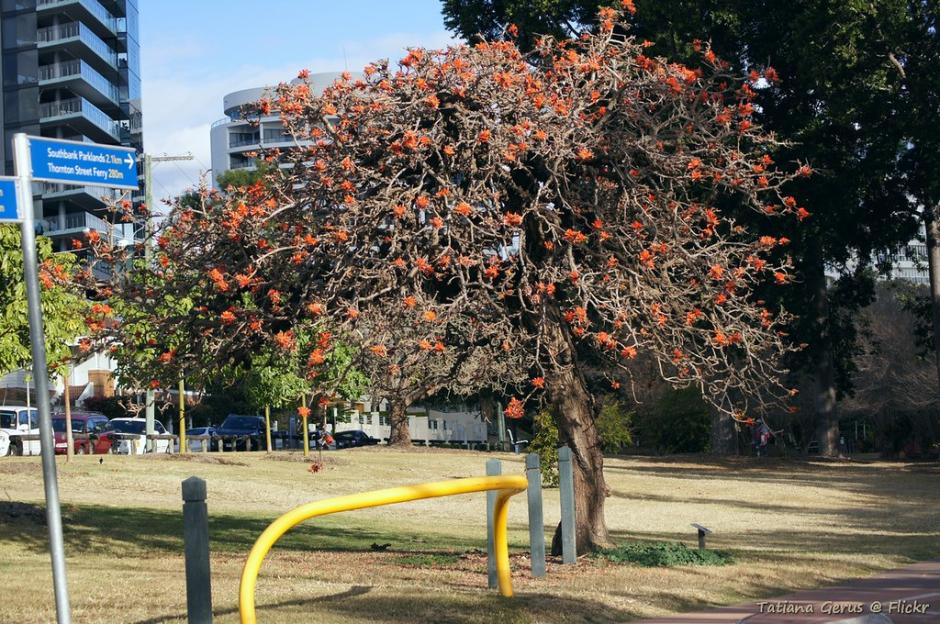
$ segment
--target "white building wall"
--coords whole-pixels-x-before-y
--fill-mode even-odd
[[[487,441],[487,428],[480,411],[443,411],[429,409],[422,413],[408,415],[410,432],[413,440],[431,443],[481,443]],[[375,438],[386,440],[390,435],[390,428],[386,417],[376,411],[351,414],[351,423],[337,423],[337,431],[360,430]]]

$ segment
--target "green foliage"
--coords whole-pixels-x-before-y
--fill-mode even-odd
[[[708,445],[712,418],[708,405],[704,402],[698,389],[694,387],[667,391],[650,410],[644,410],[639,414],[637,426],[641,446],[654,448],[661,453],[696,453],[705,451]]]
[[[69,254],[53,254],[49,238],[37,237],[37,254],[41,275],[46,283],[42,285],[41,298],[47,357],[51,367],[68,359],[72,353],[68,345],[87,332],[84,319],[88,304],[82,296],[58,284],[59,276],[68,276],[74,264],[74,257]],[[0,375],[29,366],[32,360],[30,346],[25,283],[23,273],[23,260],[19,228],[12,225],[0,225]]]
[[[84,400],[83,409],[102,413],[110,419],[128,417],[128,412],[121,403],[122,398],[116,397],[90,397]]]
[[[559,432],[553,415],[547,408],[537,413],[534,419],[534,426],[535,434],[529,446],[529,451],[539,455],[543,486],[558,487],[558,462]]]
[[[596,420],[596,426],[601,439],[603,449],[605,453],[617,453],[625,446],[631,445],[633,440],[631,430],[632,420],[634,415],[632,411],[627,411],[622,403],[616,400],[606,400]]]
[[[206,388],[204,398],[196,405],[187,408],[187,416],[197,426],[220,425],[228,414],[256,414],[256,408],[247,398],[245,384],[240,381],[232,383],[227,380],[220,380]]]
[[[431,568],[452,566],[458,563],[460,559],[459,555],[450,553],[423,553],[403,556],[398,559],[398,563],[405,566],[414,567],[431,567]]]
[[[673,543],[659,542],[651,543],[637,542],[622,545],[615,548],[596,551],[592,556],[605,559],[618,564],[632,564],[644,567],[669,567],[690,565],[695,566],[722,566],[732,564],[734,560],[730,553],[722,551],[693,549],[681,543]]]
[[[250,404],[259,409],[265,406],[280,408],[295,405],[300,397],[311,392],[312,388],[311,380],[307,378],[307,367],[305,355],[315,348],[323,329],[318,326],[307,323],[296,326],[294,332],[298,346],[291,353],[273,347],[252,358],[251,368],[244,375],[246,397]],[[337,395],[346,400],[358,399],[367,387],[367,378],[353,366],[353,349],[346,344],[335,344],[325,358],[325,363],[319,367],[316,382],[318,386],[336,387]]]
[[[264,179],[273,168],[275,166],[260,159],[255,160],[255,169],[232,169],[224,172],[216,178],[219,188],[224,190],[230,187],[245,187],[250,186]]]
[[[305,379],[298,374],[298,364],[296,355],[273,352],[255,357],[250,368],[245,377],[246,397],[251,405],[258,409],[268,406],[278,408],[297,403],[300,397],[307,392],[309,385]]]

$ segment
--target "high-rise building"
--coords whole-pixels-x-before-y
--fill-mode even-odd
[[[0,0],[0,46],[3,58],[0,67],[3,96],[0,108],[3,130],[0,154],[6,176],[13,173],[12,136],[18,132],[68,140],[130,146],[143,151],[138,0]],[[45,235],[51,238],[56,251],[70,250],[73,240],[92,230],[108,231],[104,198],[116,197],[121,193],[102,187],[37,183],[34,187],[36,218],[43,222]],[[118,222],[114,228],[116,242],[140,239],[140,224]]]

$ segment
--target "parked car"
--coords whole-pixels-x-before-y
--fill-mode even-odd
[[[216,430],[217,435],[223,438],[223,446],[225,450],[246,450],[246,440],[251,440],[251,448],[256,450],[264,448],[266,443],[265,436],[265,420],[259,416],[254,416],[230,414]]]
[[[101,437],[107,438],[110,443],[111,452],[118,454],[130,454],[133,441],[135,454],[144,454],[146,450],[146,418],[117,418],[109,421]],[[172,441],[168,439],[154,440],[154,452],[161,453],[172,453],[173,446]],[[154,429],[156,434],[167,434],[166,430],[161,422],[154,420]]]
[[[334,443],[337,449],[377,445],[379,440],[370,436],[365,432],[357,430],[339,432],[333,435]]]
[[[197,452],[203,450],[203,444],[208,444],[207,450],[213,450],[216,446],[216,440],[218,436],[216,427],[199,427],[188,429],[186,432],[188,446],[190,450]],[[204,435],[212,436],[208,442],[201,439],[191,439],[192,436],[206,436]]]
[[[74,454],[102,454],[110,452],[112,441],[109,437],[101,437],[109,422],[107,417],[98,412],[91,412],[71,411]],[[64,413],[53,413],[52,423],[55,440],[55,454],[67,454],[66,418]]]
[[[32,407],[18,406],[2,406],[0,410],[0,456],[13,455],[38,455],[40,451],[40,442],[38,438],[34,440],[23,440],[21,435],[39,436],[39,423],[38,410]]]

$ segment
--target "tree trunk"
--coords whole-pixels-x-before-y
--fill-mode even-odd
[[[603,475],[603,456],[600,438],[596,427],[592,396],[588,392],[584,378],[576,367],[574,345],[557,314],[543,329],[547,348],[555,357],[554,368],[546,373],[546,388],[554,407],[554,414],[558,426],[560,443],[568,445],[572,452],[573,463],[576,539],[577,553],[585,553],[612,545],[606,524],[604,513],[605,498],[610,494]],[[561,555],[560,524],[556,529],[552,544],[552,555]]]
[[[389,400],[389,417],[391,429],[388,444],[389,446],[404,447],[406,448],[411,447],[412,443],[408,418],[406,413],[407,403],[397,398]]]
[[[730,414],[718,410],[713,416],[711,430],[711,450],[713,454],[724,456],[737,454],[736,441],[736,434],[734,422]]]
[[[814,398],[815,424],[815,435],[818,446],[818,451],[821,455],[833,457],[838,455],[839,426],[836,411],[836,396],[834,364],[832,360],[832,348],[829,324],[829,300],[824,265],[820,253],[815,253],[809,269],[814,300],[813,304],[817,334],[816,352],[814,365],[815,371]]]
[[[940,222],[937,214],[939,207],[932,208],[925,206],[923,214],[925,224],[928,267],[930,279],[930,287],[933,328],[933,344],[938,381],[940,385]]]

